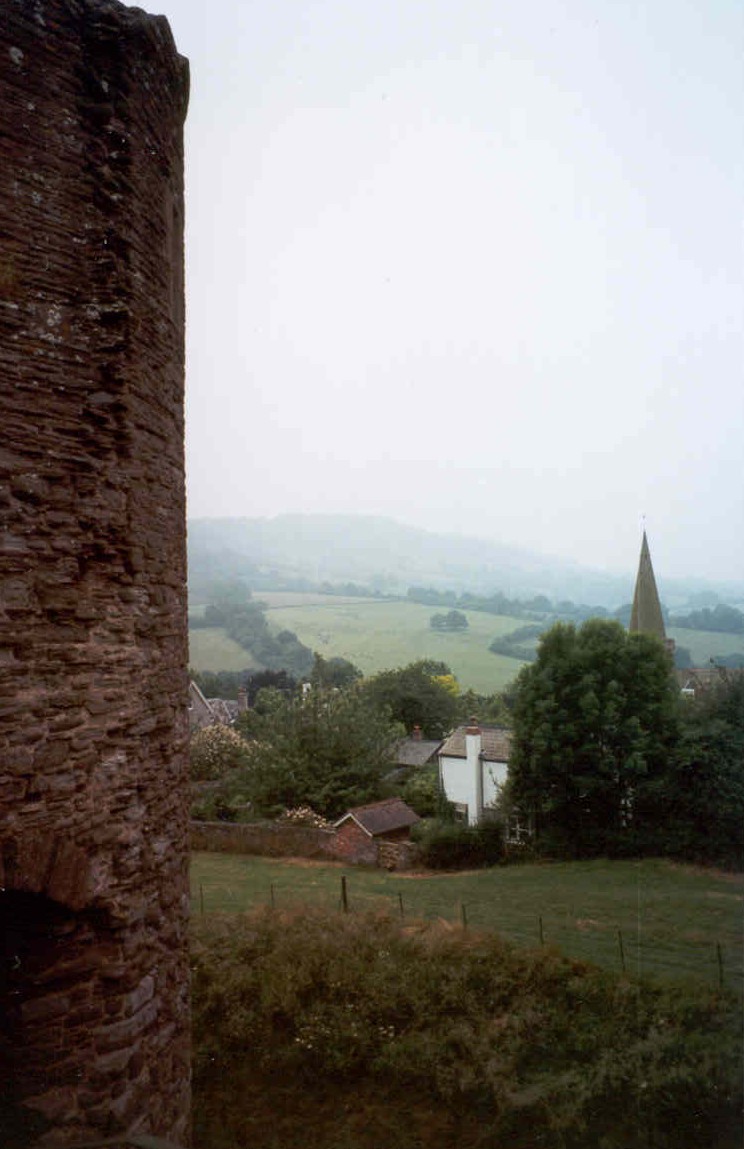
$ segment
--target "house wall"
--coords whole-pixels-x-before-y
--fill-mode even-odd
[[[468,809],[468,824],[477,816],[477,798],[474,778],[469,771],[467,760],[463,758],[440,756],[440,779],[443,791],[448,801],[453,803],[466,805]]]
[[[485,761],[482,764],[483,778],[483,799],[485,808],[492,807],[497,804],[501,791],[507,780],[508,768],[508,763]]]
[[[468,806],[468,824],[472,825],[476,824],[483,809],[495,805],[499,795],[499,790],[506,780],[509,764],[478,760],[474,763],[462,758],[441,756],[440,761],[440,777],[443,790],[448,801]],[[479,772],[482,780],[482,806],[479,800],[478,776]]]
[[[187,654],[183,439],[183,128],[188,92],[188,67],[177,53],[166,21],[108,0],[4,0],[0,25],[0,200],[3,234],[0,256],[0,498],[5,543],[0,558],[0,940],[0,1016],[0,1085],[3,1122],[49,1127],[45,1146],[131,1130],[188,1140],[189,1066],[187,923]]]

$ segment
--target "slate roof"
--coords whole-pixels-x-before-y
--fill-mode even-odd
[[[414,767],[421,766],[434,758],[441,744],[441,740],[428,740],[409,737],[398,740],[393,751],[396,764],[400,766]]]
[[[334,826],[340,826],[347,818],[352,818],[370,837],[374,837],[412,826],[420,820],[418,815],[400,798],[394,797],[374,803],[351,809],[336,822]]]
[[[481,756],[485,761],[504,762],[509,762],[511,739],[511,732],[503,728],[483,726],[479,728],[481,733]],[[439,753],[440,757],[453,757],[466,758],[466,731],[470,728],[466,726],[460,726],[450,734],[442,746]]]
[[[231,725],[238,716],[238,705],[237,701],[218,698],[207,699],[217,722],[224,725]]]

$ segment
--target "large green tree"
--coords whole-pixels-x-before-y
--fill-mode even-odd
[[[424,659],[400,668],[381,672],[369,679],[364,685],[364,692],[378,710],[388,712],[394,721],[401,723],[410,734],[417,725],[427,738],[441,738],[457,723],[459,710],[457,693],[451,688],[454,681],[450,668],[443,662]]]
[[[339,817],[347,808],[380,798],[382,778],[394,763],[394,746],[403,731],[375,707],[361,690],[353,687],[344,691],[314,688],[305,696],[286,697],[274,692],[271,705],[262,712],[252,711],[244,720],[251,737],[250,764],[236,784],[259,812],[268,813],[305,804],[329,818]]]
[[[670,852],[692,860],[710,862],[744,868],[744,675],[724,672],[718,685],[693,700],[685,700],[682,709],[682,732],[674,782],[666,809]]]
[[[679,693],[673,680],[669,654],[655,637],[628,633],[614,620],[592,619],[578,629],[572,624],[556,624],[541,638],[536,662],[522,669],[517,680],[509,790],[511,801],[533,817],[538,837],[549,849],[576,856],[653,850],[672,779],[678,737]]]

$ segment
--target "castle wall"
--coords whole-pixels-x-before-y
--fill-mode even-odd
[[[166,21],[108,0],[3,0],[0,24],[0,790],[0,990],[4,995],[0,1040],[0,1119],[20,1143],[43,1130],[45,1145],[129,1128],[185,1141],[188,1129],[187,794],[187,662],[183,413],[183,126],[188,96],[188,65],[177,53]]]

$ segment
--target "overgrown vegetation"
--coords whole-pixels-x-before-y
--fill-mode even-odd
[[[470,826],[447,819],[433,819],[415,827],[412,836],[418,844],[420,860],[427,868],[445,870],[470,869],[496,865],[504,860],[505,855],[503,827],[500,822],[485,822],[476,826]]]
[[[498,939],[429,926],[400,928],[384,917],[265,911],[248,917],[206,918],[195,923],[192,949],[195,1071],[194,1084],[195,1140],[201,1149],[235,1149],[253,1143],[272,1149],[437,1145],[438,1149],[525,1149],[538,1145],[548,1149],[685,1149],[694,1144],[740,1149],[742,1052],[738,1009],[728,998],[702,989],[656,988],[612,976],[549,951],[520,952]]]
[[[251,802],[254,812],[269,816],[277,815],[285,808],[308,805],[325,817],[337,818],[349,808],[380,798],[383,775],[393,766],[394,745],[402,730],[359,689],[329,690],[315,688],[306,696],[289,696],[265,690],[258,694],[256,708],[239,718],[239,728],[250,741],[249,762],[245,769],[234,774],[230,786]]]
[[[513,751],[509,769],[508,802],[529,816],[543,852],[564,857],[659,855],[744,867],[744,676],[722,677],[718,686],[694,701],[681,699],[667,651],[653,636],[626,633],[617,622],[596,619],[578,628],[558,623],[541,639],[536,662],[520,672],[516,687]]]

